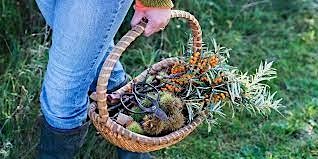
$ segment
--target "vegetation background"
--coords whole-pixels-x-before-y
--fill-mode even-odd
[[[211,39],[215,38],[219,44],[232,49],[231,64],[238,67],[243,71],[253,72],[262,60],[276,61],[274,67],[277,68],[278,78],[270,82],[273,91],[278,91],[278,96],[284,99],[285,108],[282,112],[284,117],[274,112],[270,117],[257,116],[246,113],[238,114],[233,118],[229,117],[224,120],[220,120],[218,125],[214,126],[212,132],[208,133],[204,124],[190,136],[179,144],[154,153],[158,158],[193,158],[197,159],[216,158],[318,158],[318,24],[318,0],[294,0],[290,1],[280,0],[184,0],[176,2],[176,8],[187,10],[194,14],[200,21],[203,29],[204,39],[207,45],[211,44]],[[36,153],[35,149],[39,141],[36,118],[40,112],[39,107],[39,93],[48,58],[48,49],[50,45],[50,34],[33,0],[1,0],[0,9],[0,158],[34,158]],[[130,75],[135,76],[145,68],[162,58],[179,54],[186,44],[189,34],[186,22],[173,20],[164,32],[149,38],[140,37],[121,59]],[[114,147],[104,141],[102,137],[98,136],[92,126],[78,158],[115,158]],[[117,37],[119,37],[129,29],[129,20],[132,14],[131,10],[120,30]]]

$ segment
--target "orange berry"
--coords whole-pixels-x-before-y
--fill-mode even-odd
[[[214,83],[218,84],[222,82],[222,78],[220,77],[218,77],[214,79]]]
[[[195,52],[194,55],[196,57],[200,56],[200,53],[199,52]]]
[[[167,91],[167,88],[161,88],[162,91]]]
[[[222,93],[220,94],[222,99],[225,99],[225,95],[226,94]]]

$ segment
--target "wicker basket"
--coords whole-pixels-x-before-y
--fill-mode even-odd
[[[197,116],[192,122],[178,130],[162,137],[150,137],[138,134],[130,131],[110,119],[107,109],[107,105],[106,101],[107,97],[107,85],[113,68],[115,64],[119,59],[121,55],[134,40],[143,33],[146,23],[141,23],[131,30],[119,41],[105,61],[102,69],[100,73],[96,90],[97,98],[97,103],[93,102],[90,106],[89,112],[89,116],[96,128],[104,138],[113,144],[121,148],[134,152],[148,152],[157,150],[176,144],[190,134],[197,126],[201,124],[203,120],[203,116]],[[188,21],[192,30],[193,40],[193,51],[196,52],[201,50],[202,44],[202,34],[200,25],[194,16],[187,12],[176,10],[171,10],[171,18],[184,18]],[[161,61],[153,65],[150,69],[146,70],[133,80],[135,82],[141,81],[145,79],[147,73],[155,74],[165,68],[170,67],[179,59],[175,58],[170,58]],[[131,85],[131,82],[126,85],[115,92],[121,94],[130,89]],[[97,114],[96,107],[99,109]]]

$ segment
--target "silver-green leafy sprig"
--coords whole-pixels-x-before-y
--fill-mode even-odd
[[[246,73],[241,75],[239,79],[243,86],[243,95],[241,95],[249,101],[250,102],[244,105],[249,106],[251,111],[260,113],[264,115],[270,114],[271,110],[273,110],[279,112],[279,109],[283,106],[279,103],[281,103],[282,99],[275,99],[276,92],[272,93],[269,91],[270,87],[270,86],[264,83],[265,82],[270,80],[276,78],[276,71],[273,67],[272,69],[273,62],[269,62],[269,64],[266,60],[264,63],[262,61],[261,63],[256,71],[254,75],[252,75],[248,76]]]

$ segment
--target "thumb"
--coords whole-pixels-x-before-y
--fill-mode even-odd
[[[140,24],[140,22],[144,16],[144,13],[140,11],[135,11],[134,15],[131,21],[131,26],[133,27],[137,25],[139,22]]]

